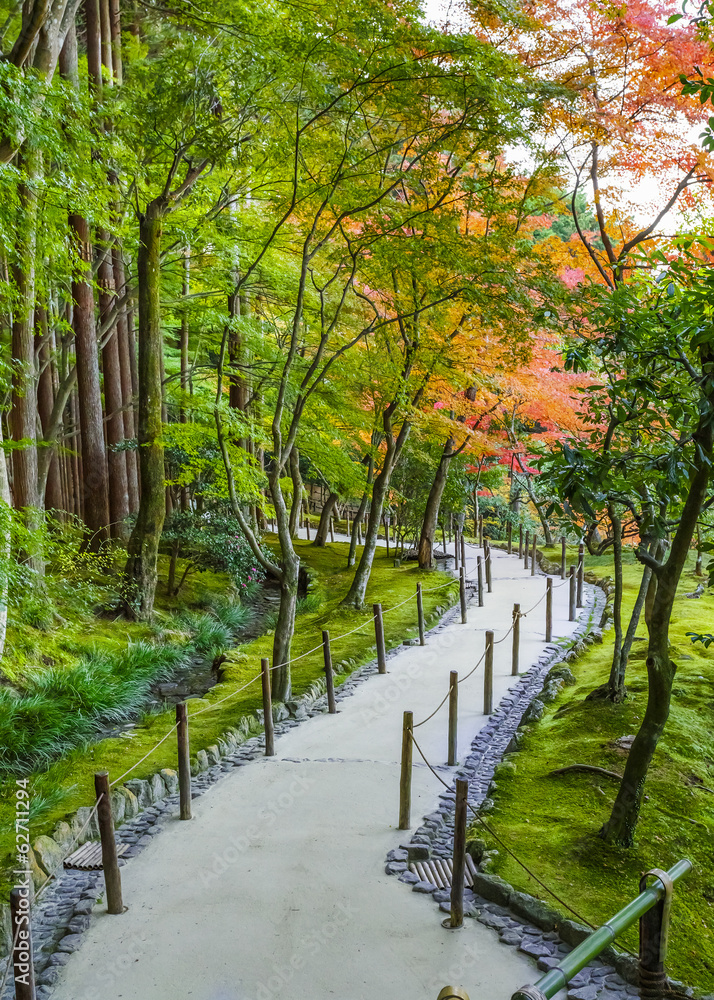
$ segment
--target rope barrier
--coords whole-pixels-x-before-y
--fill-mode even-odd
[[[0,984],[0,997],[3,996],[10,969],[14,967],[13,958],[19,935],[20,929],[21,929],[19,923],[15,929],[15,933],[12,940],[12,947],[7,958],[7,962],[2,980]]]
[[[459,679],[458,683],[461,684],[471,676],[478,668],[485,658],[486,654],[485,649],[481,658],[470,672],[463,677]]]
[[[82,835],[93,819],[104,796],[102,792],[97,799],[87,819],[70,845],[65,857],[70,855],[82,836]],[[64,857],[53,869],[47,876],[47,877],[35,894],[35,901],[37,901],[64,862]],[[0,989],[0,996],[2,996],[2,989]]]
[[[177,729],[179,723],[176,723],[155,746],[150,749],[147,754],[138,761],[119,778],[110,783],[110,788],[121,781],[130,774],[144,761],[155,752],[156,749],[165,742],[172,733]]]
[[[423,725],[436,715],[440,708],[445,704],[449,697],[453,688],[453,684],[450,684],[447,694],[439,705],[432,713],[419,723],[412,726],[413,729],[417,728]]]
[[[195,718],[205,712],[211,711],[243,691],[262,676],[262,671],[261,671],[240,688],[230,693],[220,700],[205,707],[194,713],[189,714],[189,719]],[[167,735],[167,736],[177,727],[175,726]]]

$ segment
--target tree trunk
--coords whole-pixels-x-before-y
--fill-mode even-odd
[[[336,503],[339,498],[337,493],[331,492],[323,505],[317,530],[313,545],[319,547],[325,547],[329,532],[330,520]]]
[[[618,703],[625,699],[624,676],[621,671],[621,662],[623,635],[622,624],[623,572],[622,555],[622,523],[614,502],[610,501],[608,505],[608,513],[613,534],[613,547],[615,578],[615,589],[613,607],[615,638],[612,663],[608,687],[608,699]]]
[[[103,426],[103,417],[99,375],[99,364],[94,311],[94,293],[88,279],[92,256],[88,224],[84,218],[73,214],[68,218],[78,244],[78,264],[72,284],[73,312],[77,374],[77,391],[81,435],[83,516],[89,532],[89,546],[96,549],[102,540],[106,539],[109,520],[107,471]]]
[[[289,520],[289,527],[291,538],[297,537],[300,519],[300,515],[302,500],[303,485],[299,465],[299,452],[297,448],[293,447],[290,453],[289,461],[290,473],[293,485],[293,492]]]
[[[448,477],[448,473],[453,454],[454,439],[450,437],[445,443],[429,494],[425,509],[418,546],[419,569],[431,569],[433,564],[433,550],[440,506],[441,501]]]
[[[11,499],[6,460],[4,450],[0,447],[0,660],[3,656],[7,630],[9,573],[11,556],[11,536],[12,518]],[[0,420],[0,446],[3,440],[2,424]]]
[[[707,371],[714,359],[702,348],[702,365],[706,374],[703,390],[702,413],[694,438],[695,450],[693,460],[694,471],[680,520],[666,563],[660,565],[655,574],[657,582],[649,625],[648,653],[646,662],[648,674],[648,700],[643,722],[630,750],[622,780],[610,817],[600,831],[600,836],[609,843],[624,847],[632,846],[643,798],[646,779],[650,765],[668,718],[676,665],[669,657],[669,626],[678,584],[686,562],[699,515],[707,495],[714,438],[714,426],[711,419],[711,411],[714,404],[714,387],[711,376]]]
[[[141,498],[136,522],[129,541],[125,571],[126,585],[125,601],[128,613],[141,620],[148,620],[152,615],[156,589],[158,549],[165,516],[164,452],[162,437],[162,340],[160,320],[160,257],[162,221],[167,209],[165,200],[160,197],[149,203],[145,214],[140,217],[139,249],[137,265],[139,292],[139,351],[138,362],[139,392],[138,439]]]
[[[116,322],[102,350],[102,360],[106,419],[110,528],[111,536],[126,540],[128,536],[127,521],[129,513],[129,500],[126,455],[123,445],[125,440],[124,427],[122,380],[118,336],[118,326]],[[114,271],[112,259],[111,237],[104,231],[100,236],[100,253],[104,254],[98,270],[100,317],[104,321],[113,308],[115,293]]]
[[[121,377],[121,393],[123,412],[124,438],[129,441],[135,441],[136,435],[134,406],[133,399],[134,395],[131,365],[131,351],[129,342],[127,309],[125,305],[120,311],[117,320],[117,338]],[[133,514],[138,510],[139,501],[137,451],[132,448],[125,451],[129,512]],[[123,297],[126,291],[125,272],[121,246],[115,242],[113,249],[113,265],[115,289],[118,297]]]

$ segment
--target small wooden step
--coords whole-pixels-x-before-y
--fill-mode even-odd
[[[88,841],[65,859],[63,863],[64,868],[85,871],[103,870],[102,859],[101,842],[97,841]],[[117,844],[117,854],[119,858],[128,850],[129,844]]]
[[[429,882],[441,889],[451,888],[453,863],[451,858],[443,859],[433,859],[409,863],[409,870],[416,875],[423,881]],[[473,876],[478,870],[470,855],[466,855],[465,885],[472,889],[473,886]]]

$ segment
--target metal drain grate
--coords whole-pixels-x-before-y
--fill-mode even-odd
[[[434,859],[409,863],[409,870],[416,875],[423,881],[429,882],[441,889],[451,888],[453,864],[452,859]],[[473,888],[473,876],[478,870],[470,855],[466,855],[465,885]]]

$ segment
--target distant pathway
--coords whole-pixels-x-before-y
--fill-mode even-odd
[[[440,988],[458,974],[473,1000],[507,1000],[515,988],[533,979],[535,968],[527,956],[499,944],[492,931],[474,920],[458,933],[442,929],[433,905],[384,872],[385,855],[412,835],[396,831],[402,710],[411,709],[417,722],[433,710],[447,691],[450,669],[465,675],[481,656],[487,627],[500,637],[510,628],[514,600],[526,610],[544,594],[544,576],[531,577],[518,559],[493,550],[493,592],[480,610],[471,602],[467,626],[456,621],[433,632],[425,647],[406,647],[388,659],[388,675],[371,677],[340,703],[338,715],[318,715],[276,739],[276,758],[260,758],[233,770],[194,801],[194,821],[169,820],[149,845],[122,870],[126,914],[111,917],[97,904],[83,945],[63,967],[54,1000],[289,1000],[435,1000]],[[482,667],[460,687],[459,759],[467,754],[475,734],[484,727]],[[436,807],[441,786],[425,766],[414,766],[412,826]],[[521,669],[537,662],[544,649],[544,601],[521,625]],[[419,743],[430,760],[443,766],[446,756],[446,715],[444,709],[419,730]],[[495,646],[494,704],[512,687],[510,640]],[[554,638],[572,634],[575,625],[568,622],[568,587],[554,589]],[[467,546],[467,573],[475,577],[476,547]],[[456,768],[440,770],[449,782]]]

